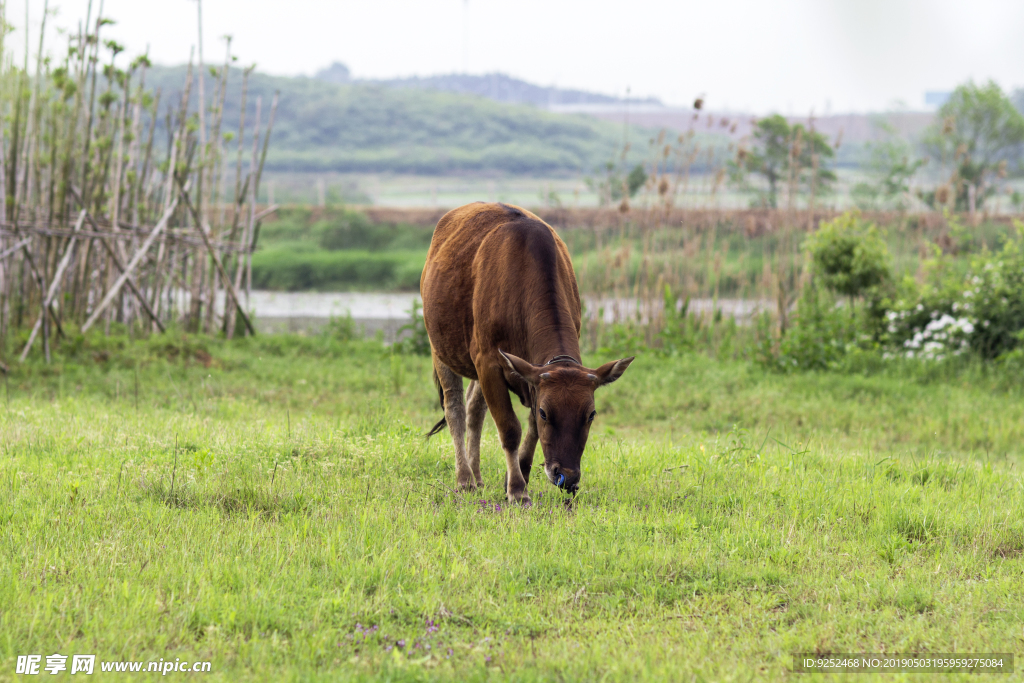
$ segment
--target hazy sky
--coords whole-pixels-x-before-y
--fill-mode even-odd
[[[710,108],[797,114],[881,110],[902,104],[911,109],[922,109],[925,90],[948,90],[966,79],[995,80],[1006,90],[1024,86],[1024,0],[705,0],[701,2],[560,0],[204,0],[204,59],[213,63],[223,61],[223,34],[232,34],[239,63],[257,63],[260,70],[276,74],[310,74],[336,60],[347,63],[356,77],[390,77],[467,71],[473,73],[500,71],[541,84],[584,89],[618,95],[656,96],[671,104],[686,104],[703,94]],[[129,58],[148,48],[157,63],[184,63],[197,40],[195,0],[104,0],[104,14],[118,21],[103,32],[127,46]],[[88,0],[51,0],[51,26],[73,28],[85,17]],[[8,20],[17,27],[11,43],[23,40],[25,0],[8,0]],[[33,46],[37,39],[44,0],[28,0]],[[52,48],[58,36],[48,31]],[[94,17],[101,0],[93,0]]]

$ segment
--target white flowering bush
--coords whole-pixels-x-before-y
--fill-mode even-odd
[[[906,293],[886,314],[886,356],[938,360],[972,351],[985,359],[995,359],[1019,347],[1024,326],[1024,258],[1019,239],[1009,239],[999,252],[983,254],[974,259],[967,276],[949,275],[931,287]]]
[[[910,329],[913,335],[904,339],[898,353],[909,359],[940,360],[951,355],[960,355],[970,349],[970,336],[974,331],[974,322],[966,317],[954,317],[950,314],[933,311],[930,320],[920,329]],[[890,311],[887,315],[888,324],[887,331],[892,335],[900,331],[900,323],[908,317],[908,311]],[[894,353],[890,351],[885,354],[887,358],[893,357]]]
[[[926,263],[927,284],[921,285],[909,278],[897,286],[889,275],[887,253],[873,228],[863,226],[853,214],[829,223],[808,244],[815,277],[804,287],[790,328],[777,338],[765,334],[758,353],[759,360],[768,367],[782,371],[880,368],[885,360],[902,359],[940,361],[965,356],[1008,363],[1006,367],[1024,367],[1024,272],[1023,223],[1015,224],[1019,235],[1009,237],[997,252],[984,251],[973,258],[969,265],[938,253],[937,258]]]

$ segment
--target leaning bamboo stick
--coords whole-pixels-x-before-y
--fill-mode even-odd
[[[116,233],[103,234],[92,216],[86,209],[85,217],[92,227],[94,232],[90,237],[96,238],[104,248],[114,265],[121,273],[125,273],[124,259],[125,255],[119,241],[117,250],[115,250],[105,236],[118,237]],[[139,301],[143,309],[154,322],[161,332],[165,331],[165,327],[133,278],[129,277],[126,282],[129,289]],[[70,190],[75,198],[81,203],[81,197],[72,186]]]
[[[165,331],[164,325],[132,277],[128,277],[126,281],[126,285],[139,302],[144,310],[161,332]],[[102,237],[98,237],[97,239],[107,252],[113,263],[118,270],[123,273],[125,269],[122,258],[106,239]],[[95,229],[98,229],[91,215],[87,214],[88,219]]]
[[[155,227],[127,265],[119,278],[109,290],[103,300],[94,310],[90,317],[81,328],[81,332],[85,333],[99,318],[112,302],[131,275],[134,270],[143,259],[153,243],[166,227],[178,204],[178,199],[174,198]]]
[[[31,242],[31,237],[23,239],[4,251],[0,252],[0,261],[1,261],[14,254],[23,247]]]

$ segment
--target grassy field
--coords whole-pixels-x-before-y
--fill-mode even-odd
[[[1024,395],[975,369],[935,378],[924,372],[875,377],[766,374],[747,363],[641,354],[622,380],[599,393],[597,422],[584,461],[582,488],[573,505],[546,483],[534,481],[532,508],[509,508],[499,485],[504,467],[491,422],[484,429],[482,492],[456,494],[451,440],[421,436],[439,415],[425,357],[394,355],[373,342],[345,343],[322,337],[265,337],[228,344],[178,336],[131,344],[99,338],[64,351],[57,364],[16,366],[0,402],[0,680],[15,680],[16,655],[96,654],[99,660],[206,660],[213,666],[202,680],[771,680],[791,678],[794,652],[1013,652],[1024,650],[1024,501],[1020,471],[1024,440]]]

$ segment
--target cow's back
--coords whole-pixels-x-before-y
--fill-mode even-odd
[[[552,319],[562,328],[561,333],[578,338],[580,326],[580,300],[568,251],[553,229],[529,211],[507,204],[478,202],[449,211],[439,222],[434,233],[421,279],[424,319],[434,352],[443,363],[459,374],[472,379],[477,379],[473,358],[481,351],[490,351],[489,346],[500,346],[506,351],[526,358],[530,356],[531,328],[538,326],[537,315],[555,316],[538,325],[550,332]]]

